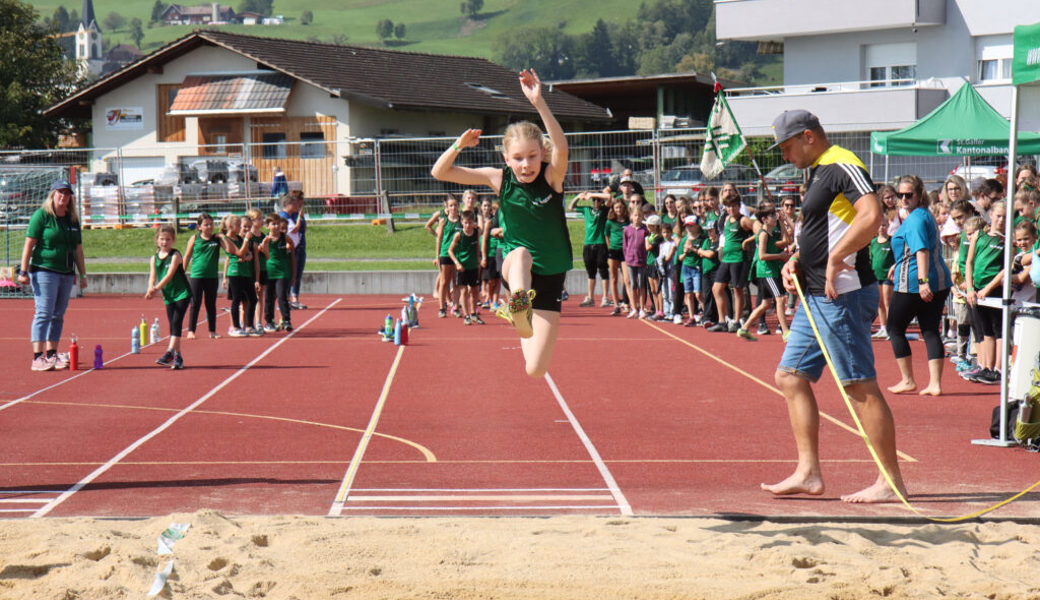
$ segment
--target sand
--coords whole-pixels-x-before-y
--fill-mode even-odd
[[[774,599],[949,598],[1040,599],[1040,525],[993,522],[946,525],[900,525],[869,523],[812,523],[738,522],[712,519],[583,517],[513,518],[328,518],[292,516],[228,518],[212,510],[139,520],[78,519],[0,520],[0,600],[144,599],[164,558],[157,554],[157,537],[173,522],[192,525],[173,550],[174,572],[158,597],[184,599],[218,598],[323,599],[586,599],[765,598]]]

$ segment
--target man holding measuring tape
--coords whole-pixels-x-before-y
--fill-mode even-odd
[[[812,389],[827,363],[805,310],[811,311],[845,393],[854,403],[867,436],[894,485],[906,496],[897,460],[894,419],[877,383],[871,340],[871,326],[878,304],[878,285],[872,271],[868,249],[883,217],[873,184],[862,162],[853,153],[829,142],[816,116],[802,109],[782,112],[773,122],[774,135],[786,161],[811,172],[802,208],[803,226],[798,245],[799,251],[783,268],[781,273],[786,290],[796,292],[794,277],[801,277],[806,295],[791,324],[791,333],[774,379],[785,397],[798,452],[796,472],[776,484],[761,484],[763,489],[777,495],[800,494],[820,495],[825,491],[818,453],[819,409]],[[873,484],[859,492],[842,496],[843,501],[855,503],[892,502],[900,500],[881,472]]]

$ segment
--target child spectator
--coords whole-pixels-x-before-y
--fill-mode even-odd
[[[708,290],[713,283],[720,263],[720,239],[718,231],[715,227],[705,228],[708,236],[702,241],[698,254],[701,258],[701,290]],[[706,329],[710,329],[714,324],[721,322],[720,319],[725,318],[719,313],[713,294],[706,294],[702,292],[703,301],[703,314],[701,323]]]
[[[685,233],[677,247],[677,261],[681,266],[681,277],[684,294],[684,302],[688,312],[688,317],[682,324],[688,327],[695,326],[699,321],[696,315],[696,308],[695,303],[703,304],[702,257],[703,232],[700,222],[700,218],[694,215],[689,215],[684,218]]]
[[[756,338],[746,329],[747,325],[764,315],[770,306],[775,306],[777,316],[783,337],[786,342],[789,332],[781,303],[787,299],[780,277],[780,270],[784,261],[790,257],[788,252],[780,248],[780,243],[786,246],[787,239],[784,230],[778,227],[778,214],[773,205],[764,202],[762,207],[757,210],[756,217],[761,226],[757,234],[757,242],[755,267],[759,293],[759,305],[752,310],[747,319],[744,326],[738,329],[737,336],[754,342]]]
[[[600,195],[584,192],[573,197],[567,210],[580,212],[584,220],[584,232],[583,259],[588,281],[586,298],[578,305],[583,307],[595,305],[594,297],[596,276],[598,272],[603,288],[603,295],[601,305],[605,307],[609,304],[608,295],[608,282],[609,278],[605,232],[608,214],[610,210]],[[592,206],[578,206],[578,201],[592,201]]]
[[[630,220],[624,200],[614,200],[604,228],[605,242],[607,246],[607,253],[609,273],[609,289],[611,296],[611,302],[614,307],[611,313],[612,316],[619,315],[625,307],[619,292],[619,272],[624,261],[623,248],[623,230]]]
[[[980,293],[984,289],[992,296],[1000,296],[994,287],[988,286],[1001,270],[1004,256],[1004,226],[1007,207],[1003,201],[994,201],[990,207],[990,226],[988,230],[979,230],[971,241],[967,256],[965,277],[969,284],[967,291],[967,300],[973,311],[973,317],[979,330],[982,334],[982,343],[978,345],[978,358],[979,368],[962,373],[963,377],[973,382],[991,384],[1000,384],[1001,375],[996,369],[996,352],[1002,332],[1002,309],[978,305],[978,299],[988,297]]]
[[[681,315],[676,310],[675,299],[674,276],[673,272],[676,243],[673,237],[673,224],[665,222],[661,226],[662,237],[658,251],[658,268],[660,272],[660,284],[662,307],[665,319],[673,320],[678,316],[681,320]]]
[[[434,263],[439,269],[438,281],[440,286],[436,296],[439,301],[438,317],[444,319],[447,315],[448,305],[453,296],[449,289],[455,278],[455,266],[449,255],[449,247],[454,236],[460,226],[459,203],[453,196],[446,201],[445,216],[437,225]],[[462,317],[457,306],[452,310],[456,317]]]
[[[630,204],[630,224],[623,228],[623,253],[625,265],[625,274],[627,290],[631,305],[630,311],[626,318],[646,318],[645,302],[647,286],[646,275],[647,255],[646,240],[649,232],[643,221],[643,213],[636,194],[632,194]]]
[[[265,292],[268,281],[266,251],[262,251],[260,247],[265,237],[263,232],[264,216],[261,210],[255,207],[246,211],[246,216],[251,220],[251,226],[249,234],[252,251],[258,255],[257,265],[259,269],[258,276],[259,287],[257,289],[257,306],[255,312],[255,321],[249,325],[257,332],[264,332],[263,317],[266,313],[264,309],[266,293]]]
[[[181,333],[184,317],[187,313],[191,300],[191,291],[183,266],[181,253],[173,247],[176,237],[176,230],[170,225],[162,225],[156,233],[155,242],[157,250],[150,263],[149,286],[144,298],[151,299],[157,292],[161,292],[167,313],[169,329],[169,341],[167,351],[155,362],[162,366],[169,366],[173,369],[182,369],[184,365],[181,350]]]
[[[662,308],[663,302],[661,290],[662,280],[658,265],[658,258],[662,239],[661,230],[661,216],[652,213],[647,219],[647,228],[649,232],[646,242],[647,255],[645,268],[650,298],[653,303],[654,312],[648,318],[656,321],[664,318],[664,312]]]
[[[218,287],[218,272],[221,247],[228,251],[229,246],[223,235],[214,233],[214,221],[208,213],[202,213],[197,218],[197,233],[189,239],[183,261],[190,266],[191,305],[189,315],[188,339],[194,339],[201,305],[205,305],[210,338],[219,338],[216,330],[216,299]]]
[[[741,214],[741,203],[738,195],[730,195],[725,198],[726,215],[721,226],[720,247],[721,260],[712,288],[712,292],[718,307],[720,319],[727,319],[725,323],[721,320],[709,330],[715,332],[728,331],[735,334],[741,326],[739,322],[744,308],[744,290],[747,286],[749,263],[745,256],[745,241],[752,237],[753,225],[751,219]],[[732,320],[730,317],[728,292],[732,287],[733,307]]]
[[[474,212],[468,210],[461,213],[461,228],[455,232],[448,249],[448,253],[456,269],[457,275],[456,284],[460,291],[460,303],[463,307],[464,317],[464,325],[469,325],[473,323],[485,324],[476,312],[476,296],[479,284],[478,269],[481,261],[480,250],[480,232],[476,224],[477,220]]]
[[[293,273],[295,268],[293,244],[287,235],[288,221],[276,214],[267,215],[266,221],[268,232],[261,245],[261,251],[266,257],[268,281],[265,291],[266,296],[264,318],[264,329],[269,332],[281,330],[292,331],[291,316],[291,306],[289,302],[289,288],[293,280]],[[282,318],[277,327],[274,322],[274,311],[276,301]]]
[[[877,236],[871,241],[869,249],[872,269],[879,284],[879,300],[878,313],[881,327],[871,336],[875,339],[889,340],[886,328],[888,317],[888,309],[893,293],[893,284],[889,271],[895,262],[892,255],[891,240],[888,234],[888,222],[883,222],[879,226]]]

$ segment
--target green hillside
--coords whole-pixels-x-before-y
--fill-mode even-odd
[[[376,33],[376,23],[383,19],[406,24],[406,35],[402,41],[392,40],[388,46],[411,51],[491,57],[493,41],[509,33],[512,28],[529,25],[558,27],[568,34],[587,33],[598,19],[621,22],[636,16],[639,4],[628,0],[486,0],[478,19],[472,20],[462,18],[459,0],[275,0],[273,14],[283,15],[287,23],[281,26],[226,26],[226,30],[246,34],[296,39],[317,39],[328,42],[337,41],[361,45],[383,45]],[[128,22],[135,17],[148,24],[154,0],[94,0],[94,10],[107,44],[131,43],[127,29],[107,31],[103,23],[109,12],[118,12]],[[161,27],[146,28],[142,48],[147,52],[191,32],[191,26]],[[81,3],[74,0],[28,0],[44,16],[50,16],[59,5],[70,11],[81,9]],[[304,10],[312,10],[314,17],[312,25],[302,25],[299,20]],[[188,0],[186,6],[201,3]],[[237,10],[237,0],[230,5]]]

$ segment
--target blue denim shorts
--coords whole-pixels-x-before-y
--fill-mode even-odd
[[[701,269],[696,267],[690,267],[682,264],[681,269],[681,275],[685,294],[686,293],[696,293],[701,291]]]
[[[806,296],[806,302],[837,372],[838,378],[843,386],[876,379],[871,334],[871,325],[877,310],[880,290],[875,282],[864,288],[844,294],[833,300],[820,296]],[[791,324],[791,332],[777,370],[796,375],[814,382],[818,380],[826,366],[826,362],[805,312],[806,306],[800,305]]]

